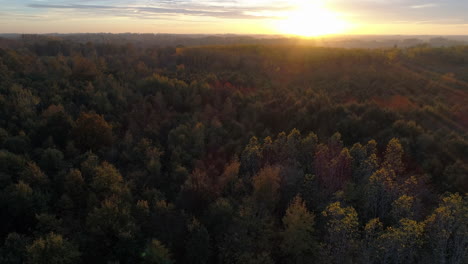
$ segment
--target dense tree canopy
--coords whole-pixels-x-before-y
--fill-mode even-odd
[[[64,40],[58,37],[24,37],[0,46],[0,263],[317,263],[466,263],[468,256],[468,114],[468,48],[464,46],[445,48],[416,47],[401,49],[342,49],[279,45],[239,45],[194,47],[156,46],[149,43],[93,42]]]

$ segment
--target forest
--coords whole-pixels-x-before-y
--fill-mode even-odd
[[[196,46],[164,45],[114,41],[78,41],[53,36],[0,39],[0,264],[22,263],[39,264],[108,263],[209,264],[393,263],[468,263],[468,46],[434,47],[424,44],[404,48],[358,49],[315,47],[290,43],[232,44]]]

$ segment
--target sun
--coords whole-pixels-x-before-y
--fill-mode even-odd
[[[313,2],[309,0],[310,1],[298,1],[294,9],[288,12],[284,13],[284,18],[277,21],[276,24],[277,29],[283,34],[294,35],[305,37],[314,37],[326,35],[342,33],[346,30],[348,23],[341,19],[337,14],[321,5]]]

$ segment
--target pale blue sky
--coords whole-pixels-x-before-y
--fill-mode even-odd
[[[284,12],[297,8],[298,3],[307,2],[298,0],[289,1],[279,0],[196,0],[102,0],[98,1],[84,0],[0,0],[0,33],[47,33],[58,32],[62,33],[85,32],[140,32],[173,33],[276,33],[274,20],[284,19]],[[322,0],[325,6],[351,25],[346,33],[355,34],[468,34],[468,0],[326,0]]]

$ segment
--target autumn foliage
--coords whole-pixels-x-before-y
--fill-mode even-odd
[[[104,34],[63,37],[23,36],[5,43],[0,51],[0,263],[197,263],[251,263],[466,263],[468,243],[468,152],[466,107],[468,103],[468,48],[464,46],[441,48],[422,46],[399,49],[346,49],[313,47],[305,45],[237,45],[176,47],[174,43],[157,45],[144,36],[126,36],[139,41],[128,43],[115,36]]]

